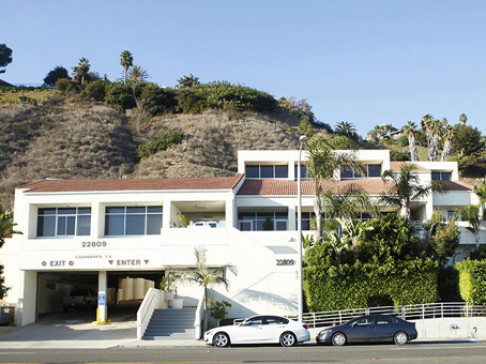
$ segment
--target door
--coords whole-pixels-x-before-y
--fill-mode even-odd
[[[366,316],[355,320],[350,325],[349,334],[348,334],[350,342],[360,342],[375,341],[375,321],[373,316]]]
[[[239,326],[235,328],[233,336],[231,338],[231,342],[235,344],[245,344],[258,343],[263,342],[264,337],[265,333],[263,329],[263,316],[255,316],[245,321]]]
[[[244,220],[240,221],[240,231],[253,231],[253,221],[247,220]]]

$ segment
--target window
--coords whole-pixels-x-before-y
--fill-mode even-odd
[[[432,172],[432,180],[435,181],[449,181],[451,180],[452,172],[439,172],[435,171],[437,172]]]
[[[162,206],[117,206],[113,207],[106,207],[105,212],[105,236],[145,235],[153,235],[160,234],[160,230],[162,226]]]
[[[376,324],[379,325],[387,325],[392,323],[392,318],[390,317],[381,316],[377,316],[376,319]]]
[[[245,172],[246,178],[251,179],[265,179],[284,178],[288,178],[288,165],[247,165],[245,168]]]
[[[288,220],[288,212],[244,212],[239,214],[239,226],[241,231],[254,231],[277,230],[287,230]]]
[[[341,169],[341,179],[350,179],[373,178],[381,178],[381,164],[364,164],[365,171],[358,171],[354,170],[348,166],[343,166]]]
[[[301,179],[313,179],[308,175],[307,171],[307,167],[306,166],[301,164]],[[298,165],[296,165],[294,166],[295,180],[299,179],[298,178]]]
[[[289,320],[285,318],[276,316],[264,316],[264,319],[263,324],[266,325],[285,325],[289,323]]]
[[[451,220],[451,219],[455,218],[455,212],[452,210],[448,210],[446,213],[446,217],[447,221]]]
[[[302,212],[302,230],[311,230],[311,222],[315,214],[311,212]],[[296,211],[296,228],[298,228],[298,214]]]
[[[70,208],[38,208],[37,227],[37,237],[78,236],[86,236],[90,235],[91,212],[91,208],[87,207],[74,207]]]
[[[375,324],[374,319],[373,317],[364,317],[359,319],[358,319],[353,322],[352,326],[364,326],[373,325]]]

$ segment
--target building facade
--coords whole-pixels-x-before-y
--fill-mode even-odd
[[[238,156],[238,173],[232,177],[165,179],[69,180],[44,180],[17,187],[15,194],[15,223],[23,235],[14,235],[0,251],[0,261],[5,268],[6,285],[12,287],[4,300],[17,307],[17,325],[33,323],[42,315],[62,310],[62,298],[75,288],[88,288],[98,293],[98,299],[113,302],[142,299],[143,294],[129,295],[122,282],[128,277],[152,282],[155,287],[167,273],[193,269],[196,263],[195,250],[204,251],[210,268],[230,263],[237,268],[237,273],[226,272],[231,287],[214,286],[211,297],[231,302],[229,317],[245,317],[255,313],[293,314],[297,312],[299,283],[297,219],[298,215],[297,178],[299,151],[239,151]],[[411,219],[418,225],[430,219],[435,208],[440,210],[446,218],[465,206],[480,203],[470,186],[458,181],[457,163],[453,162],[414,162],[417,167],[414,171],[425,185],[441,179],[449,186],[446,194],[432,193],[411,205]],[[400,171],[401,162],[391,162],[388,150],[361,150],[353,153],[365,166],[365,173],[346,169],[334,172],[333,188],[337,194],[351,185],[365,192],[377,203],[381,193],[390,192],[390,183],[381,179],[384,170]],[[302,170],[302,230],[309,230],[313,212],[313,180],[307,177],[304,152]],[[196,306],[202,296],[202,288],[188,281],[177,284],[177,294],[184,299],[184,306]],[[467,223],[459,221],[463,251],[474,248],[475,237],[466,229]],[[381,206],[383,212],[394,212],[393,207]],[[484,226],[480,236],[481,243],[486,241]],[[368,212],[363,212],[362,218],[369,218]],[[352,153],[346,150],[335,153]]]

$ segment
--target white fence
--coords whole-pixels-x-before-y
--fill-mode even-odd
[[[469,305],[466,303],[431,303],[429,304],[399,306],[384,306],[342,310],[308,313],[303,314],[303,321],[311,328],[339,325],[349,320],[363,315],[376,314],[393,315],[408,320],[462,317],[486,317],[486,306],[478,305]]]

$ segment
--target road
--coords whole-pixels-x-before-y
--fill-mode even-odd
[[[127,348],[95,349],[0,349],[0,363],[154,363],[205,364],[209,363],[224,364],[251,363],[374,363],[442,363],[486,363],[486,342],[438,342],[434,343],[414,343],[401,347],[390,345],[377,345],[336,347],[320,346],[311,344],[290,348],[283,348],[276,346],[233,347],[224,349],[218,349],[211,347],[149,347]]]

